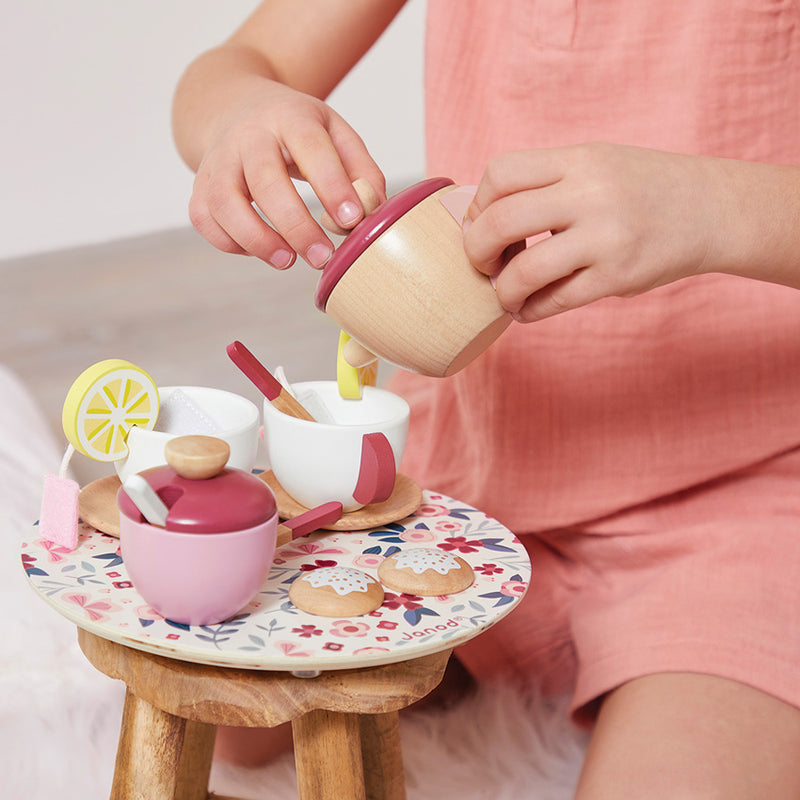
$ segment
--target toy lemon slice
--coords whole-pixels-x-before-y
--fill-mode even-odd
[[[375,386],[377,379],[377,357],[367,351],[345,332],[340,330],[337,357],[337,380],[339,392],[342,397],[348,399],[361,399],[361,387],[366,385]],[[352,361],[357,362],[354,366]]]
[[[119,359],[108,359],[90,366],[75,380],[68,392],[62,409],[62,425],[67,439],[76,450],[93,459],[106,462],[114,461],[124,457],[127,451],[126,438],[131,427],[136,425],[149,430],[155,426],[159,409],[158,389],[150,376],[143,370],[130,362]]]

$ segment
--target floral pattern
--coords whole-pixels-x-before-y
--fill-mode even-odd
[[[531,570],[527,553],[516,537],[498,522],[443,495],[425,492],[419,511],[404,520],[367,531],[320,531],[288,544],[278,551],[266,583],[254,599],[233,618],[213,626],[188,626],[163,618],[142,600],[127,575],[117,540],[81,523],[78,547],[72,552],[37,537],[37,527],[22,544],[21,561],[33,587],[55,609],[81,627],[109,639],[152,652],[194,662],[279,670],[341,669],[406,660],[450,648],[472,638],[510,612],[527,591]],[[357,568],[377,578],[377,568],[385,558],[401,550],[419,547],[436,548],[465,559],[475,570],[475,582],[465,591],[451,596],[423,597],[386,590],[383,606],[364,616],[346,619],[318,617],[298,610],[287,598],[291,583],[303,573],[330,566]]]

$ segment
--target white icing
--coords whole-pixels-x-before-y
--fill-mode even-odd
[[[459,563],[455,557],[441,549],[431,548],[414,548],[397,553],[393,556],[397,569],[410,568],[417,576],[430,569],[444,576],[454,570],[460,569]]]
[[[314,588],[329,587],[341,596],[354,592],[366,593],[374,580],[367,574],[358,570],[350,568],[336,566],[313,570],[302,577],[303,580],[311,584]]]

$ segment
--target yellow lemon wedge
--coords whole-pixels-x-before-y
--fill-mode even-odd
[[[121,359],[107,359],[91,366],[81,373],[69,389],[62,410],[62,426],[68,440],[76,450],[93,459],[105,462],[115,461],[125,456],[127,449],[126,438],[131,427],[135,425],[151,430],[155,425],[159,409],[158,389],[150,376],[138,366]]]

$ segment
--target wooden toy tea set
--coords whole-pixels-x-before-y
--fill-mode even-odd
[[[439,495],[433,504],[413,480],[397,472],[407,433],[409,406],[400,398],[375,386],[359,385],[359,400],[345,398],[336,381],[281,384],[240,341],[227,346],[230,358],[264,395],[263,417],[271,470],[253,470],[258,431],[249,401],[202,387],[159,387],[140,367],[114,358],[92,366],[77,379],[66,396],[63,418],[68,444],[62,474],[73,451],[115,464],[116,473],[80,489],[64,476],[48,476],[37,542],[84,568],[88,551],[117,552],[138,600],[169,625],[207,628],[247,614],[271,593],[282,599],[273,613],[337,619],[379,614],[391,597],[430,598],[444,611],[457,595],[482,599],[495,580],[496,560],[485,570],[461,557],[484,546],[513,554],[516,582],[512,593],[499,596],[498,608],[514,599],[525,583],[518,545],[500,546],[497,539],[483,537],[488,521],[480,523],[472,541],[448,535],[469,530],[459,522],[473,511]],[[179,408],[190,407],[189,426],[211,426],[216,412],[220,430],[200,433],[156,429],[160,417],[178,418],[169,405],[179,402]],[[402,618],[420,623],[412,601]],[[452,619],[437,631],[450,638]],[[319,403],[312,413],[298,397]],[[474,635],[459,622],[457,637]],[[286,573],[289,551],[295,563],[290,577]],[[232,464],[234,449],[244,461]],[[512,542],[515,538],[494,522]],[[376,642],[388,639],[376,631]],[[277,578],[281,589],[269,588]],[[393,652],[376,646],[375,653]],[[155,641],[149,630],[147,647]],[[432,608],[422,613],[439,616]]]
[[[69,443],[62,473],[73,451],[115,464],[116,473],[79,490],[64,476],[51,476],[43,499],[41,529],[44,536],[68,550],[76,548],[79,516],[101,532],[120,537],[120,553],[132,583],[145,601],[163,618],[193,627],[220,624],[246,607],[263,586],[275,558],[276,547],[325,527],[350,531],[391,524],[412,514],[422,504],[422,491],[413,481],[397,472],[408,428],[409,406],[398,396],[373,386],[359,386],[360,399],[343,398],[336,381],[283,386],[240,341],[228,346],[229,357],[264,394],[264,423],[272,469],[253,475],[257,427],[248,402],[234,396],[221,397],[202,387],[171,387],[163,392],[141,368],[115,358],[92,366],[75,381],[64,404],[63,423]],[[381,580],[355,568],[336,565],[298,577],[288,598],[298,609],[321,616],[358,616],[378,610],[386,598]],[[432,579],[438,595],[462,591],[474,582],[471,568],[442,553],[436,559],[420,550],[416,558],[395,570],[387,585],[402,592],[406,573],[409,592],[426,595],[424,575]],[[157,422],[170,400],[189,404],[193,395],[202,403],[191,411],[190,425],[213,424],[214,413],[235,412],[222,426],[220,436],[155,430]],[[318,420],[294,395],[307,386],[327,418]],[[233,447],[245,461],[238,466],[230,462]],[[454,584],[446,579],[451,571],[459,576]],[[179,573],[166,566],[181,563]]]
[[[354,182],[367,216],[346,237],[322,272],[315,303],[341,325],[336,381],[284,386],[238,341],[228,346],[229,357],[264,395],[262,414],[270,468],[254,478],[258,410],[242,397],[204,387],[158,387],[143,369],[119,359],[110,359],[88,368],[71,386],[64,404],[63,423],[69,446],[59,475],[46,477],[41,526],[43,534],[69,549],[75,547],[78,516],[98,530],[122,538],[122,551],[133,581],[160,614],[190,624],[218,623],[247,603],[262,584],[274,558],[279,518],[336,530],[363,530],[400,521],[419,508],[423,493],[411,479],[398,473],[407,433],[409,410],[404,400],[374,385],[376,357],[428,375],[443,377],[460,370],[491,344],[510,323],[488,278],[472,268],[463,250],[461,222],[474,191],[443,178],[432,178],[411,186],[380,205],[367,183]],[[401,567],[384,566],[390,585],[415,592],[425,594],[417,573],[427,573],[441,592],[463,591],[473,580],[469,565],[421,554]],[[354,574],[318,576],[298,584],[297,597],[327,592],[342,596],[344,584],[357,585],[361,599],[371,596],[366,613],[381,605],[384,593]],[[182,590],[189,605],[166,599],[165,578],[150,566],[178,545],[194,565]],[[116,473],[79,490],[64,474],[73,451],[114,464]],[[175,438],[176,429],[156,430],[156,421],[180,400],[190,411],[192,440]],[[212,583],[213,563],[223,563],[241,593],[216,602],[201,588]],[[194,459],[204,464],[202,477],[186,472],[190,447],[205,451]],[[312,414],[297,397],[300,390],[323,406],[325,418]],[[239,563],[248,565],[247,577],[236,570]],[[446,578],[452,572],[459,576],[455,584]],[[226,420],[215,429],[214,417]]]
[[[414,481],[398,472],[408,430],[409,408],[403,398],[359,380],[357,400],[346,396],[341,380],[282,385],[240,341],[226,348],[231,360],[263,394],[263,421],[271,469],[254,473],[258,411],[240,396],[201,387],[158,387],[142,368],[115,358],[94,365],[79,376],[67,394],[62,417],[68,446],[60,476],[47,476],[40,525],[41,536],[71,552],[78,545],[78,518],[101,533],[120,537],[120,552],[131,581],[146,602],[163,618],[191,626],[219,624],[239,613],[260,591],[276,558],[276,547],[321,529],[355,532],[396,524],[414,514],[423,502],[422,490]],[[375,576],[344,564],[314,564],[313,574],[297,576],[287,599],[297,608],[319,616],[358,616],[375,612],[385,601],[384,587],[415,596],[444,596],[463,592],[475,582],[475,571],[461,557],[433,548],[394,548],[386,553]],[[80,489],[63,474],[73,451],[114,464],[116,473]],[[185,434],[176,419],[188,407],[188,426],[201,432]],[[158,419],[166,414],[177,428],[156,430]],[[316,408],[313,414],[298,397],[314,401]],[[179,574],[164,566],[181,563]]]
[[[488,281],[466,264],[451,264],[465,197],[448,182],[434,181],[413,188],[375,210],[351,233],[323,273],[316,299],[341,324],[336,381],[293,384],[277,379],[238,341],[227,347],[230,358],[264,395],[262,412],[270,470],[255,470],[259,409],[241,396],[207,387],[159,387],[140,367],[116,358],[97,363],[81,374],[66,395],[62,422],[69,443],[59,473],[45,477],[41,519],[22,543],[22,562],[33,588],[47,603],[78,626],[80,647],[95,668],[126,683],[127,691],[111,797],[206,798],[216,725],[269,727],[291,720],[300,800],[328,797],[404,799],[397,712],[437,686],[452,648],[471,639],[509,613],[526,593],[531,567],[522,543],[496,520],[451,498],[424,490],[398,471],[409,423],[405,401],[375,386],[375,355],[430,375],[451,375],[484,349],[508,324]],[[65,474],[75,452],[114,465],[114,473],[81,488]],[[394,275],[385,265],[406,226],[416,233]]]

